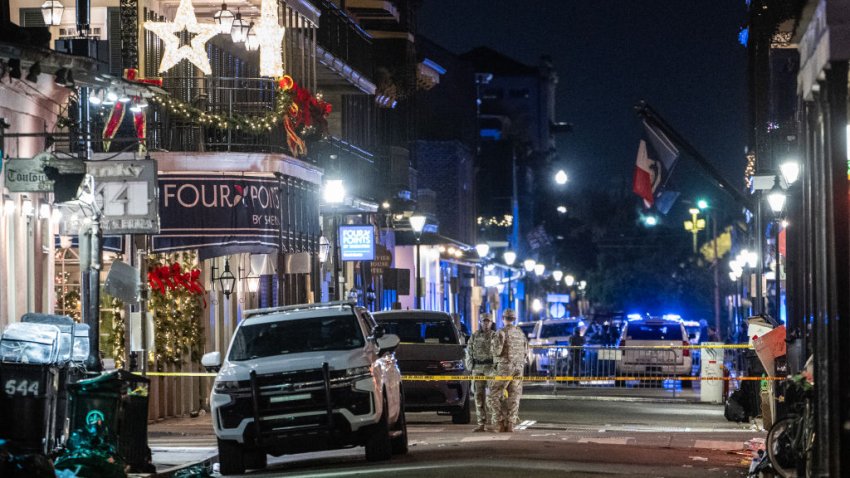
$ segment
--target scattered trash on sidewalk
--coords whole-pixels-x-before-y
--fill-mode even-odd
[[[696,461],[707,462],[709,458],[697,456],[691,456],[690,459],[694,461]]]

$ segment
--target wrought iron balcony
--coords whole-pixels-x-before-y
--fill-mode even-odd
[[[327,0],[321,0],[316,2],[321,11],[317,40],[318,46],[327,53],[340,60],[360,74],[370,78],[373,74],[374,65],[372,54],[372,40],[370,35],[359,26],[357,22],[332,2]]]
[[[281,122],[282,116],[276,115],[276,104],[279,91],[274,80],[267,78],[199,77],[172,77],[164,77],[162,88],[170,94],[152,103],[146,110],[146,146],[150,150],[205,152],[257,152],[290,154],[286,139],[286,132]],[[133,122],[128,112],[110,150],[114,151],[124,149],[128,142],[135,142]],[[107,107],[101,115],[95,120],[93,131],[101,131],[109,116]],[[240,124],[234,125],[233,121],[218,121],[214,118],[237,119]],[[260,118],[270,119],[268,126]],[[98,144],[93,149],[99,151]]]

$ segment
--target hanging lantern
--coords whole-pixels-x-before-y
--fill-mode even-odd
[[[56,0],[46,0],[41,6],[41,10],[45,24],[49,26],[57,26],[61,24],[61,19],[64,11],[64,7],[60,1]]]
[[[222,3],[221,10],[217,11],[214,15],[214,19],[217,26],[221,34],[229,34],[231,30],[234,19],[234,14],[227,9],[226,3]]]
[[[247,51],[257,51],[260,45],[258,37],[256,33],[256,29],[252,27],[255,25],[251,21],[249,28],[245,41],[245,46]]]
[[[231,31],[230,31],[232,40],[234,43],[238,43],[246,41],[247,36],[250,26],[247,21],[242,20],[241,13],[237,12],[233,21]]]

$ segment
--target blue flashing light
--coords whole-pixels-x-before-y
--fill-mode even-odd
[[[642,318],[641,314],[635,313],[631,313],[633,314],[628,314],[627,317],[630,321],[638,320],[642,320]]]
[[[497,129],[488,129],[482,128],[480,131],[480,136],[484,138],[491,138],[494,140],[501,140],[501,130]]]
[[[746,47],[748,45],[749,27],[745,27],[740,30],[740,31],[738,35],[738,41],[742,46]]]
[[[665,320],[676,320],[681,321],[682,317],[678,314],[665,314],[661,317]]]

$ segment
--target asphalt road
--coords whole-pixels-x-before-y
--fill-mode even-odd
[[[319,477],[371,476],[416,477],[448,477],[475,476],[500,477],[533,476],[645,476],[659,477],[746,476],[750,453],[744,451],[752,440],[764,439],[765,433],[748,424],[729,423],[724,419],[721,406],[686,402],[681,400],[666,400],[599,396],[591,393],[582,397],[548,396],[546,391],[527,389],[520,411],[522,423],[513,434],[471,433],[472,425],[452,425],[450,417],[429,413],[408,413],[410,453],[382,463],[366,463],[362,448],[270,458],[267,470],[249,472],[243,476],[259,477],[286,476]]]

